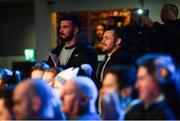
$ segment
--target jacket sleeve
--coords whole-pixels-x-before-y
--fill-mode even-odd
[[[52,50],[49,54],[48,58],[46,62],[49,66],[54,67],[55,66],[51,57],[50,54],[51,53],[56,54],[54,55],[59,56],[60,51],[60,47],[58,45],[56,48],[52,49]]]
[[[95,49],[90,46],[87,46],[86,50],[83,52],[83,57],[81,59],[81,64],[90,64],[91,65],[93,69],[92,78],[95,79],[97,65],[98,65],[97,53]]]

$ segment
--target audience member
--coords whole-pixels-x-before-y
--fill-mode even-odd
[[[15,112],[16,119],[20,120],[24,119],[29,120],[36,119],[34,120],[51,119],[55,119],[54,108],[52,102],[51,103],[52,97],[52,90],[48,84],[46,83],[41,79],[34,79],[30,80],[25,80],[19,84],[17,86],[14,91],[13,96],[14,107],[13,108],[14,114]]]
[[[60,41],[61,41],[59,45],[51,51],[48,60],[48,64],[55,67],[60,66],[64,67],[64,69],[66,69],[70,67],[78,67],[82,64],[88,63],[89,64],[92,66],[93,70],[96,70],[97,62],[97,55],[95,49],[91,46],[84,40],[79,36],[81,22],[78,16],[77,16],[69,14],[64,16],[60,19],[58,35]]]
[[[68,119],[75,120],[75,119],[80,120],[99,120],[100,118],[96,111],[96,107],[95,104],[98,94],[97,88],[96,87],[94,83],[90,78],[83,76],[78,76],[73,80],[67,80],[64,86],[65,90],[62,96],[62,106],[61,108],[63,112],[67,114]]]
[[[171,62],[171,58],[169,56],[163,55],[153,54],[149,54],[139,58],[138,63],[137,82],[135,86],[139,93],[139,98],[141,102],[133,106],[127,113],[125,119],[137,119],[135,120],[141,119],[146,120],[144,119],[152,120],[150,119],[161,120],[174,119],[176,118],[172,111],[172,108],[168,105],[167,101],[167,96],[162,88],[163,87],[169,85],[169,81],[173,81],[170,78],[174,76],[175,70],[174,66]]]
[[[50,69],[49,65],[45,64],[47,63],[42,62],[41,63],[37,63],[32,67],[31,74],[31,78],[34,79],[42,78],[43,76],[44,71],[48,69]]]
[[[115,26],[110,26],[106,28],[103,35],[102,46],[102,50],[106,55],[105,60],[101,63],[99,64],[97,69],[96,74],[98,81],[102,81],[104,76],[104,70],[109,66],[111,66],[115,64],[132,64],[133,58],[125,52],[123,50],[123,33]]]
[[[121,121],[124,117],[124,114],[127,107],[132,100],[133,98],[133,94],[134,90],[133,87],[135,83],[136,79],[136,72],[135,67],[131,66],[125,66],[115,65],[105,70],[105,76],[102,82],[102,87],[100,91],[100,106],[102,114],[102,118],[106,120],[116,120],[121,119]],[[111,101],[108,100],[108,96],[110,100],[111,98]]]

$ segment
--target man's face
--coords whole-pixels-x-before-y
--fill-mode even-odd
[[[103,40],[101,41],[102,43],[102,51],[106,53],[110,53],[115,46],[115,36],[114,38],[115,34],[114,36],[114,30],[107,30],[109,31],[105,31],[103,35]]]
[[[115,75],[111,73],[107,73],[104,78],[103,83],[103,88],[102,86],[104,93],[106,93],[117,92],[118,90],[118,88],[117,79]]]
[[[162,8],[161,11],[161,18],[162,22],[167,23],[169,21],[174,19],[175,17],[175,13],[173,11],[170,6],[166,6]]]
[[[17,120],[18,119],[26,119],[30,118],[31,110],[31,106],[32,106],[30,102],[30,98],[28,97],[26,93],[26,88],[28,88],[24,85],[18,85],[15,89],[14,93],[13,94],[13,99],[14,105],[13,110],[15,114]]]
[[[43,71],[39,69],[36,69],[32,71],[31,76],[32,79],[36,79],[44,77],[43,76],[44,71],[43,73]]]
[[[0,99],[0,120],[11,120],[12,118],[11,114],[9,110],[5,105],[5,100],[4,99]]]
[[[69,41],[74,37],[75,33],[75,27],[70,20],[63,20],[60,22],[59,31],[59,39],[64,42],[68,42]]]
[[[67,81],[64,86],[64,90],[65,89],[63,94],[62,97],[62,105],[61,110],[68,115],[71,116],[77,115],[77,114],[79,110],[79,106],[80,100],[79,101],[80,94],[77,88],[77,84],[76,86],[75,82],[71,81]]]
[[[157,81],[149,74],[146,68],[142,66],[143,67],[140,67],[138,68],[137,79],[138,80],[135,85],[135,87],[138,91],[139,93],[139,98],[143,101],[147,101],[151,100],[152,97],[151,96],[155,94],[159,89]]]

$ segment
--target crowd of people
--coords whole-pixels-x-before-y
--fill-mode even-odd
[[[142,119],[147,120],[173,120],[180,119],[180,78],[179,61],[178,40],[180,40],[180,22],[177,18],[178,10],[176,6],[171,4],[167,4],[162,7],[161,13],[161,17],[164,24],[153,22],[149,17],[141,16],[143,23],[137,27],[138,23],[134,22],[127,27],[121,29],[114,25],[104,26],[103,30],[102,37],[98,36],[98,50],[105,55],[104,60],[98,63],[97,50],[84,40],[79,34],[80,30],[81,22],[78,16],[72,14],[68,14],[62,17],[59,22],[58,33],[58,45],[49,54],[48,61],[38,62],[32,67],[31,72],[28,78],[22,79],[23,72],[12,70],[5,68],[0,68],[0,120],[39,120],[113,120],[138,120]],[[134,46],[140,47],[138,44],[133,45],[128,44],[137,40],[139,40],[143,46],[134,51],[130,48]],[[146,42],[149,42],[148,51],[146,48]]]

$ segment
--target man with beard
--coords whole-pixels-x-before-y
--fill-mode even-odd
[[[124,48],[123,50],[124,43],[122,31],[120,31],[118,27],[114,26],[107,26],[105,30],[103,35],[102,44],[102,50],[106,55],[106,56],[103,62],[99,64],[96,72],[96,76],[98,80],[98,81],[102,81],[104,76],[104,70],[109,67],[113,65],[119,64],[122,65],[128,65],[133,63],[133,58],[125,52]]]
[[[97,55],[95,49],[94,49],[84,40],[79,36],[80,26],[81,23],[79,18],[76,16],[71,14],[67,14],[69,15],[66,15],[60,19],[59,28],[59,33],[58,31],[59,39],[60,41],[58,46],[52,50],[50,54],[49,53],[48,63],[50,66],[54,66],[55,67],[60,66],[66,69],[66,68],[71,67],[78,67],[82,64],[86,64],[84,63],[90,64],[93,68],[93,70],[95,70],[97,65]]]

